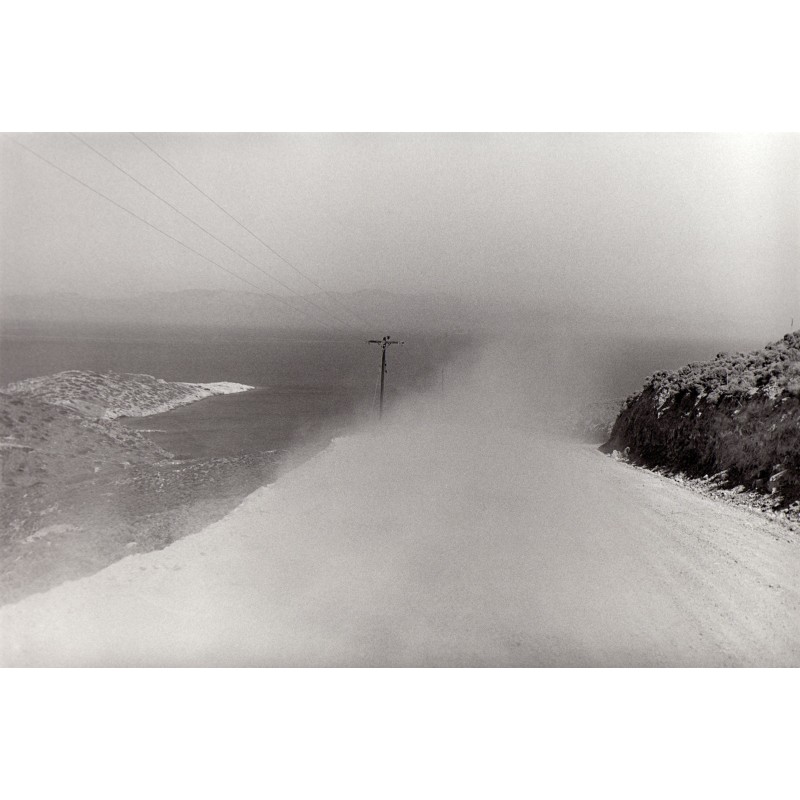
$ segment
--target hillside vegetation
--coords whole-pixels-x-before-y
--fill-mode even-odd
[[[627,399],[613,427],[610,439],[601,448],[605,452],[622,451],[635,463],[697,477],[716,476],[720,485],[760,491],[772,495],[776,506],[800,505],[800,331],[796,331],[761,349],[749,353],[719,354],[710,361],[693,363],[673,372],[657,372],[648,379],[642,390]]]

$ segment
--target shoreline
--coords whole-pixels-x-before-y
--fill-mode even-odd
[[[126,417],[145,417],[167,412],[212,396],[241,393],[255,389],[252,385],[226,381],[205,383],[165,380],[146,373],[119,373],[112,371],[102,373],[86,370],[67,370],[10,383],[0,390],[11,397],[32,399],[45,404],[67,408],[93,419],[108,421]]]
[[[247,426],[237,430],[221,453],[201,446],[190,455],[163,442],[164,434],[159,423],[144,423],[139,430],[135,421],[165,414],[178,414],[216,396],[220,400],[258,393],[262,383],[168,381],[140,372],[103,372],[68,370],[48,376],[58,380],[33,379],[38,391],[1,395],[14,421],[9,431],[13,439],[32,445],[31,464],[6,486],[0,545],[0,607],[52,589],[65,582],[91,576],[130,555],[158,551],[221,520],[253,493],[328,448],[332,440],[360,428],[353,415],[362,399],[346,390],[327,400],[328,385],[311,384],[299,403],[293,396],[296,385],[279,385],[267,413],[263,450],[239,449],[239,440],[248,434]],[[202,410],[195,436],[200,441],[208,434]],[[182,435],[183,419],[168,432]],[[287,401],[286,415],[270,417]],[[112,450],[97,445],[112,438]],[[50,439],[55,424],[60,438]],[[410,391],[413,386],[400,388],[399,395]],[[33,422],[38,434],[30,436]]]
[[[194,389],[196,393],[188,395],[183,399],[175,399],[164,403],[158,406],[146,409],[137,414],[124,413],[113,411],[106,411],[102,418],[109,420],[124,418],[136,418],[152,416],[170,411],[183,406],[214,396],[242,393],[259,388],[254,386],[232,382],[191,383],[187,382],[169,382],[174,385],[186,387],[187,391]]]

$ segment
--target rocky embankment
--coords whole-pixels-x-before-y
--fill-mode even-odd
[[[709,478],[720,488],[754,491],[770,497],[772,507],[800,511],[800,331],[796,331],[762,349],[748,353],[720,354],[710,361],[693,363],[674,372],[658,372],[648,379],[642,390],[627,399],[602,450],[608,454],[618,450],[633,463],[692,478]]]

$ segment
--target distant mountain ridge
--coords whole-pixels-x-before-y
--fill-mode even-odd
[[[53,293],[42,295],[5,295],[0,297],[0,317],[7,322],[39,322],[227,327],[278,329],[334,329],[338,331],[359,330],[433,330],[462,332],[486,323],[486,315],[479,311],[477,304],[439,293],[409,295],[383,291],[361,291],[353,293],[326,293],[282,298],[284,302],[274,300],[265,295],[249,292],[185,290],[174,292],[156,292],[125,298],[98,298],[70,293]],[[302,313],[292,310],[289,306],[300,309]]]

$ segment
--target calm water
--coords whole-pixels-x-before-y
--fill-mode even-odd
[[[129,427],[145,432],[163,448],[180,458],[196,458],[230,456],[274,450],[282,450],[301,443],[311,445],[328,440],[329,436],[371,417],[371,399],[351,390],[339,387],[284,386],[271,388],[261,388],[245,393],[212,397],[159,415],[119,420]]]
[[[185,328],[134,328],[99,326],[54,325],[50,327],[15,325],[0,327],[0,386],[14,381],[69,369],[144,373],[174,381],[207,382],[228,380],[259,386],[343,386],[358,390],[371,387],[378,372],[379,349],[358,338],[329,338],[313,333],[288,336],[245,330],[221,331]],[[404,347],[392,347],[390,363],[395,385],[406,389],[423,385],[436,365],[466,344],[463,337],[410,335]]]

